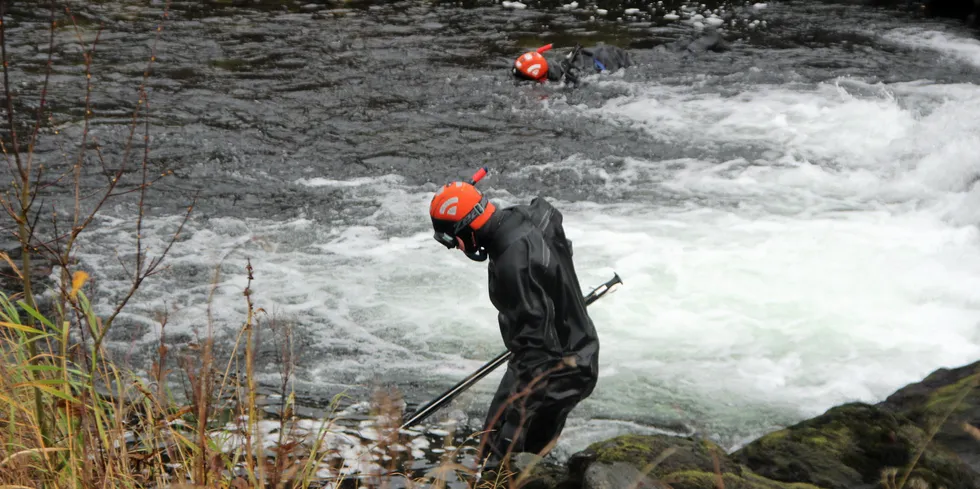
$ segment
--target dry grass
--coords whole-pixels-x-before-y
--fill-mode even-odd
[[[327,480],[346,487],[384,487],[397,476],[409,487],[445,487],[445,480],[476,480],[476,469],[458,464],[463,446],[447,451],[441,463],[423,478],[400,472],[401,464],[409,457],[407,434],[398,430],[404,415],[397,394],[378,390],[371,404],[376,438],[356,451],[360,442],[336,443],[345,436],[337,419],[318,421],[296,418],[294,394],[289,388],[290,361],[284,361],[282,401],[269,420],[259,408],[254,380],[255,332],[262,330],[278,333],[281,358],[287,358],[292,347],[290,329],[254,308],[247,288],[248,314],[240,328],[229,360],[218,363],[210,336],[190,346],[174,361],[161,333],[158,355],[148,378],[118,368],[104,351],[94,349],[94,342],[72,341],[73,322],[58,324],[28,306],[20,294],[10,297],[0,293],[0,399],[6,408],[0,412],[0,487],[14,486],[60,488],[121,487],[309,488],[322,486]],[[87,274],[77,272],[67,298],[94,329],[101,323],[84,291]],[[168,391],[168,365],[178,363],[187,384],[187,402],[181,403]],[[526,481],[532,467],[508,480],[480,481],[480,488],[518,488]],[[28,342],[45,342],[36,359],[29,356]],[[349,480],[345,470],[359,466],[358,480]],[[515,396],[515,402],[531,393],[532,386]],[[161,318],[160,331],[166,331],[166,318]],[[40,403],[43,419],[33,407]],[[35,326],[28,325],[27,317],[35,320]]]

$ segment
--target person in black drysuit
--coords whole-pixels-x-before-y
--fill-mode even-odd
[[[568,81],[577,86],[580,82],[580,77],[605,71],[610,72],[633,66],[633,62],[628,52],[616,46],[601,44],[591,48],[584,48],[577,46],[569,54],[558,59],[548,59],[542,54],[552,48],[550,44],[535,51],[524,53],[515,60],[511,72],[517,79],[542,82],[546,81],[561,82]],[[535,69],[536,65],[541,68]]]
[[[506,453],[530,452],[542,454],[551,442],[557,439],[571,410],[592,393],[598,378],[599,343],[597,333],[587,310],[572,258],[572,244],[565,236],[561,213],[543,198],[534,198],[529,205],[519,205],[498,210],[471,186],[457,182],[446,186],[433,199],[429,209],[437,239],[449,248],[459,248],[476,261],[488,259],[489,298],[498,311],[498,323],[504,343],[513,355],[492,401],[484,423],[485,445],[477,460],[485,460],[484,471],[497,471]],[[542,374],[528,396],[508,404],[508,398],[523,391]],[[453,206],[447,203],[460,203],[452,217],[439,212]]]
[[[571,243],[565,238],[561,213],[542,198],[536,198],[528,205],[504,209],[489,221],[485,231],[477,233],[477,242],[484,242],[490,256],[489,275],[490,300],[499,312],[498,321],[504,341],[513,355],[490,407],[484,429],[495,429],[488,444],[493,456],[487,467],[494,465],[513,442],[515,452],[539,453],[558,437],[571,410],[583,399],[591,394],[597,382],[599,345],[596,331],[587,311],[572,259]],[[549,375],[523,402],[524,413],[520,404],[504,406],[509,396],[516,394],[542,374],[560,364],[568,356],[570,362]],[[525,418],[522,433],[517,434],[523,414]],[[502,407],[500,419],[492,423]]]

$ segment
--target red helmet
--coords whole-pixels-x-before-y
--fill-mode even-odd
[[[537,50],[525,53],[520,56],[515,60],[513,70],[515,75],[519,74],[524,77],[533,80],[540,81],[546,78],[548,71],[548,65],[547,60],[540,54],[551,49],[552,44],[548,44],[537,49]]]
[[[481,228],[489,219],[496,208],[474,185],[487,172],[484,167],[469,183],[457,181],[444,185],[434,196],[430,203],[429,212],[434,231],[434,238],[449,249],[458,247],[458,237],[466,230],[474,231]]]

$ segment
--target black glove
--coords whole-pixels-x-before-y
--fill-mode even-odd
[[[576,69],[570,66],[567,60],[562,62],[563,75],[563,79],[569,81],[576,86],[580,85],[579,84],[579,76],[575,73]]]
[[[580,44],[576,44],[575,48],[562,60],[561,65],[563,75],[563,79],[566,79],[571,82],[577,87],[579,84],[579,78],[576,72],[578,70],[572,66],[572,62],[578,55],[582,48]]]

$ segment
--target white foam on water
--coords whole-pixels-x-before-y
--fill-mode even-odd
[[[669,408],[700,411],[705,431],[726,425],[755,425],[739,411],[758,413],[793,406],[797,416],[815,415],[838,403],[859,400],[873,403],[940,366],[959,366],[980,356],[980,235],[977,231],[980,169],[980,87],[973,85],[937,85],[921,82],[883,86],[843,80],[802,90],[773,86],[753,86],[734,96],[705,94],[686,87],[647,85],[586,114],[644,130],[654,138],[693,149],[728,146],[762,148],[762,159],[597,162],[575,158],[523,170],[528,174],[572,169],[606,181],[605,191],[615,196],[627,188],[638,198],[635,205],[605,206],[566,204],[566,227],[575,243],[580,267],[607,265],[622,271],[627,287],[592,314],[603,334],[606,376],[590,403],[597,414],[635,405],[634,416],[659,410],[648,403],[665,404],[660,415],[669,418]],[[683,196],[682,203],[673,207],[646,203],[664,195]]]
[[[928,28],[918,27],[902,27],[886,31],[880,36],[886,41],[913,48],[926,49],[949,58],[954,62],[966,62],[980,69],[980,40],[962,37],[955,33],[940,31],[933,27]]]
[[[814,415],[837,403],[854,400],[874,401],[939,366],[961,365],[980,355],[980,288],[980,236],[974,228],[948,226],[927,215],[894,216],[883,212],[849,212],[809,218],[745,215],[723,209],[655,210],[638,207],[606,208],[566,213],[568,232],[580,257],[578,267],[594,270],[606,266],[620,271],[626,285],[591,313],[601,333],[606,371],[594,401],[593,412],[626,411],[637,417],[650,412],[652,403],[683,410],[695,409],[712,414],[706,425],[717,426],[719,421],[733,422],[742,414],[728,410],[767,406],[796,406],[801,415]]]
[[[147,326],[139,341],[154,341],[160,333],[155,317],[159,311],[168,310],[168,336],[197,331],[206,335],[209,302],[216,332],[238,328],[245,317],[246,259],[253,266],[252,299],[255,306],[292,322],[318,347],[331,350],[319,363],[324,371],[311,373],[317,379],[369,383],[375,379],[383,380],[400,370],[457,379],[503,349],[495,326],[493,309],[486,299],[486,274],[461,256],[448,255],[432,238],[424,212],[431,194],[397,188],[380,178],[371,197],[379,200],[379,210],[359,226],[337,227],[302,219],[284,222],[257,221],[226,218],[189,221],[167,262],[171,270],[144,285],[123,319]],[[103,243],[110,242],[123,253],[136,245],[131,221],[106,217],[81,245],[79,256],[90,270],[100,270],[99,286],[120,294],[129,284]],[[180,223],[180,217],[148,219],[144,224],[144,245],[158,251]],[[392,233],[390,223],[408,223],[412,230],[399,234]],[[109,303],[100,302],[103,314],[109,312]],[[222,271],[215,281],[215,268]]]
[[[379,178],[371,177],[363,177],[346,180],[341,180],[318,177],[307,179],[298,179],[295,183],[312,187],[355,187],[382,183],[397,183],[403,180],[399,175],[387,175]]]
[[[575,249],[576,266],[586,291],[619,272],[626,285],[589,309],[601,336],[601,380],[595,392],[573,415],[577,417],[684,423],[729,444],[854,399],[872,403],[939,367],[965,364],[980,356],[980,198],[976,184],[980,162],[980,87],[924,82],[874,86],[853,79],[810,86],[747,86],[738,95],[713,95],[696,86],[643,85],[597,109],[573,107],[568,110],[645,130],[651,137],[702,155],[671,161],[641,160],[592,161],[577,157],[522,169],[524,176],[569,170],[604,182],[590,190],[605,197],[630,197],[625,203],[557,202]],[[223,267],[211,304],[217,325],[236,328],[244,316],[245,259],[256,269],[252,288],[255,305],[294,320],[313,343],[318,367],[306,373],[309,381],[371,383],[410,378],[451,384],[502,350],[495,311],[487,298],[486,268],[433,242],[425,209],[435,187],[414,188],[391,176],[369,181],[302,180],[297,186],[327,185],[377,203],[376,213],[352,227],[301,219],[279,222],[225,218],[192,221],[170,258],[172,272],[148,283],[126,318],[149,325],[144,340],[154,338],[153,313],[174,306],[167,330],[178,332],[204,326],[213,267]],[[125,280],[103,242],[132,249],[132,231],[126,221],[106,218],[84,244],[83,263],[101,272],[100,286],[120,290]],[[179,219],[157,218],[146,222],[145,239],[156,250]],[[500,376],[499,370],[459,398],[483,409]],[[527,202],[536,192],[514,195],[490,185],[487,193],[505,203]],[[570,430],[562,445],[570,451],[589,441],[588,430]],[[609,432],[632,429],[626,425],[609,425]]]
[[[980,120],[973,116],[980,108],[980,89],[975,85],[931,85],[920,82],[883,86],[847,80],[822,84],[807,92],[774,86],[755,87],[732,97],[698,93],[682,87],[646,87],[633,96],[620,98],[599,109],[585,111],[621,124],[641,128],[656,138],[693,150],[743,146],[764,149],[763,158],[734,158],[722,161],[682,160],[683,170],[665,182],[666,187],[691,197],[703,194],[739,198],[741,205],[761,206],[767,212],[810,212],[828,207],[901,208],[918,205],[924,198],[941,216],[961,224],[976,223],[979,216],[968,203],[976,202],[977,194],[972,190],[980,173],[980,155],[972,149],[980,142]],[[656,168],[672,162],[631,162],[632,169]],[[636,171],[612,178],[634,178]]]

